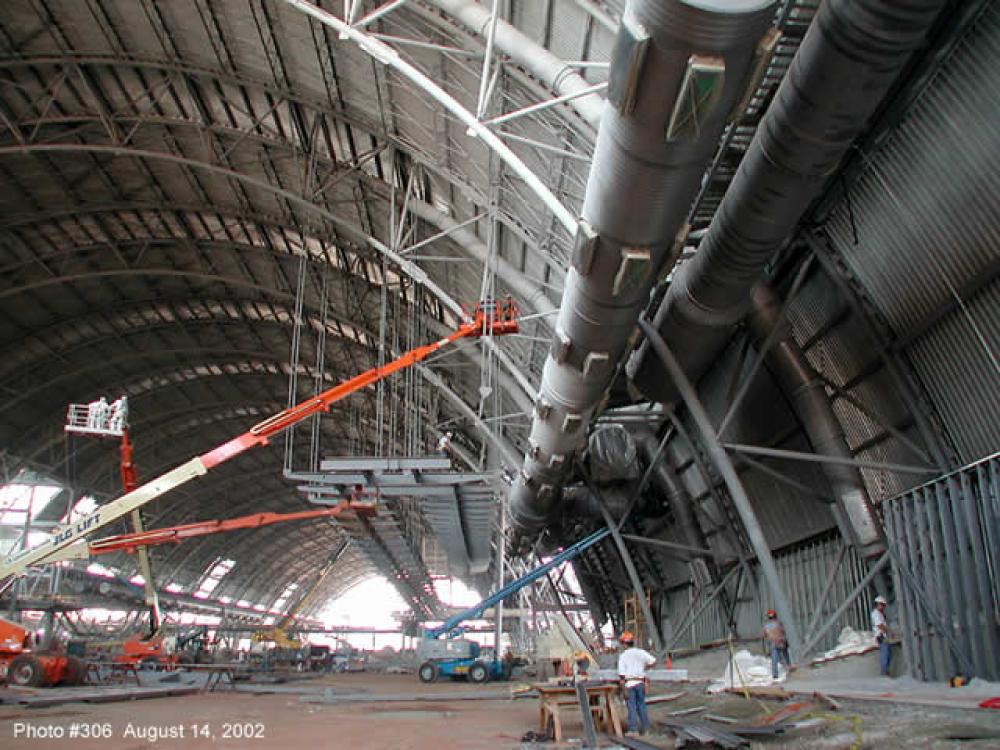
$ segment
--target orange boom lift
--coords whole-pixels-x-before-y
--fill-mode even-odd
[[[283,431],[315,414],[329,410],[334,403],[401,370],[413,366],[439,350],[461,339],[518,333],[518,309],[511,298],[500,301],[487,300],[478,304],[466,321],[450,335],[433,343],[413,349],[384,366],[373,368],[258,423],[242,434],[205,453],[195,457],[143,485],[126,490],[125,494],[68,525],[58,529],[42,544],[9,556],[0,566],[0,593],[30,566],[90,556],[92,545],[87,544],[85,537],[183,484],[209,471],[249,449],[266,444]],[[138,549],[146,545],[178,540],[189,536],[277,522],[270,514],[259,514],[241,519],[208,522],[116,537],[94,543],[93,549],[111,551],[107,545],[120,549]],[[122,446],[122,477],[124,483],[135,482],[135,476],[131,461],[131,448],[126,439]],[[306,511],[318,515],[333,515],[345,509],[337,507],[328,511]]]

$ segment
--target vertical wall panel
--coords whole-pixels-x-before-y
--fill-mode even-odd
[[[988,459],[884,502],[887,535],[896,554],[893,569],[899,603],[904,650],[914,677],[926,680],[943,680],[960,671],[990,680],[1000,679],[1000,583],[998,579],[1000,516],[997,512],[1000,492],[1000,453]]]
[[[865,156],[862,172],[851,186],[851,200],[840,202],[827,225],[835,247],[889,327],[904,343],[900,353],[926,390],[963,461],[972,462],[992,453],[1000,440],[1000,396],[995,385],[1000,374],[1000,280],[997,276],[1000,253],[1000,205],[994,197],[1000,192],[1000,171],[995,167],[1000,138],[995,116],[1000,102],[1000,66],[995,62],[1000,43],[1000,5],[987,3],[892,132]],[[839,330],[822,343],[832,349],[853,343]]]
[[[839,555],[842,542],[839,538],[827,538],[822,540],[809,542],[774,557],[779,575],[794,610],[799,631],[803,633],[816,611],[820,611],[819,626],[823,624],[866,573],[865,565],[852,547],[848,549],[838,569],[829,593],[823,601],[819,600],[823,587]],[[751,639],[759,633],[764,621],[766,611],[774,605],[768,600],[767,587],[754,564],[750,564],[758,583],[742,580],[736,608],[737,637]],[[686,626],[678,638],[675,648],[693,647],[727,637],[726,617],[720,602],[712,602],[694,622]],[[845,624],[857,629],[867,629],[870,598],[866,592],[854,604],[826,633],[817,645],[817,652],[832,648]],[[692,606],[697,609],[700,599],[693,599],[690,586],[673,590],[667,599],[665,610],[673,625],[679,625]]]

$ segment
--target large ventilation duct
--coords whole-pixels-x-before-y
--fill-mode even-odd
[[[623,17],[611,65],[608,100],[604,110],[552,348],[544,369],[523,471],[511,492],[510,512],[519,541],[534,536],[545,524],[558,497],[557,488],[581,443],[586,426],[613,377],[657,273],[675,253],[675,239],[727,119],[747,89],[754,85],[754,61],[773,14],[773,0],[630,0]]]
[[[690,546],[705,549],[709,548],[708,541],[696,516],[692,498],[670,465],[668,453],[659,454],[659,441],[650,427],[641,426],[633,429],[632,433],[637,441],[640,453],[643,457],[646,466],[653,466],[652,479],[672,513],[674,520],[682,531],[684,543]]]
[[[745,315],[750,304],[750,290],[767,263],[794,229],[854,141],[943,6],[943,0],[825,0],[808,31],[694,259],[678,270],[653,322],[689,377],[695,381],[715,358],[728,337],[731,327]],[[679,399],[676,387],[664,373],[658,359],[645,341],[629,362],[628,373],[640,390],[654,400],[671,403]]]
[[[753,308],[748,320],[751,333],[761,343],[771,337],[774,342],[765,354],[768,367],[791,403],[793,410],[806,431],[814,451],[820,455],[848,460],[852,457],[839,421],[835,414],[823,383],[792,336],[790,326],[781,319],[779,298],[769,286],[761,284],[754,288],[752,299]],[[821,466],[831,488],[838,511],[835,515],[838,519],[847,519],[848,527],[840,530],[866,556],[872,556],[885,551],[861,472],[854,466],[826,463]]]

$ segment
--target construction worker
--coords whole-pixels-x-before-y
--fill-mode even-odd
[[[785,662],[786,668],[791,669],[791,665],[787,638],[784,627],[778,618],[775,610],[769,609],[767,613],[767,619],[762,629],[761,635],[769,645],[773,679],[778,679],[780,662]]]
[[[106,425],[109,406],[105,397],[101,396],[99,400],[88,403],[88,428],[100,430],[106,429]]]
[[[448,431],[443,433],[438,442],[437,446],[437,450],[440,455],[450,458],[452,453],[451,443],[453,435],[452,431]]]
[[[889,669],[891,658],[891,646],[888,639],[889,633],[885,614],[887,603],[885,596],[879,595],[874,599],[875,606],[871,613],[872,629],[879,645],[880,665],[880,675],[889,677]]]
[[[584,650],[577,650],[572,654],[573,666],[573,673],[574,683],[579,682],[586,682],[589,678],[590,655]]]
[[[124,428],[128,410],[127,397],[123,396],[110,404],[110,417],[108,425],[108,429],[114,432],[122,432]]]
[[[635,647],[633,634],[629,631],[625,631],[620,635],[619,640],[624,649],[619,657],[618,666],[619,682],[624,689],[628,716],[628,731],[633,734],[639,732],[646,734],[649,728],[649,723],[645,698],[646,669],[655,663],[655,658],[643,649]]]

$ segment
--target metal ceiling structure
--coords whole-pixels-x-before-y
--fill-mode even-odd
[[[489,294],[513,294],[524,314],[520,335],[468,346],[423,364],[399,384],[359,394],[291,443],[253,453],[145,509],[147,527],[303,507],[307,498],[283,472],[332,456],[431,453],[443,429],[453,430],[462,470],[515,476],[539,454],[529,438],[547,356],[560,348],[556,320],[572,263],[625,0],[85,0],[10,0],[0,5],[0,443],[8,476],[27,468],[67,486],[38,520],[57,521],[72,496],[116,496],[115,456],[108,444],[63,435],[66,404],[128,394],[140,476],[153,477],[303,397],[454,329],[467,305]],[[899,76],[764,270],[781,313],[782,347],[796,347],[836,420],[865,492],[876,504],[930,477],[983,457],[1000,446],[1000,336],[996,190],[996,55],[1000,16],[989,2],[946,2]],[[420,611],[435,611],[432,577],[475,561],[474,585],[489,586],[483,560],[500,549],[477,495],[470,524],[460,505],[401,500],[373,521],[313,523],[220,535],[152,553],[158,575],[190,592],[216,560],[236,561],[214,594],[270,607],[293,582],[306,586],[334,558],[319,604],[380,572]],[[655,434],[652,462],[667,466],[652,483],[680,505],[636,520],[624,539],[603,542],[575,565],[596,619],[621,618],[622,593],[638,585],[654,592],[653,620],[677,622],[672,605],[727,586],[734,602],[757,573],[746,520],[688,409],[650,406],[625,380],[623,356],[609,396],[595,407],[598,421],[640,421]],[[737,320],[727,323],[725,348],[695,380],[698,397],[717,424],[780,576],[809,582],[794,554],[833,556],[844,528],[827,498],[836,483],[818,467],[750,448],[820,453],[776,364],[763,356],[773,337]],[[820,6],[819,0],[760,2],[772,33],[756,77],[748,77],[700,169],[680,243],[653,282],[652,316],[678,270],[696,256]],[[596,519],[540,517],[543,544],[559,544]],[[705,565],[634,538],[711,550]],[[861,580],[865,564],[852,549],[846,582]]]

